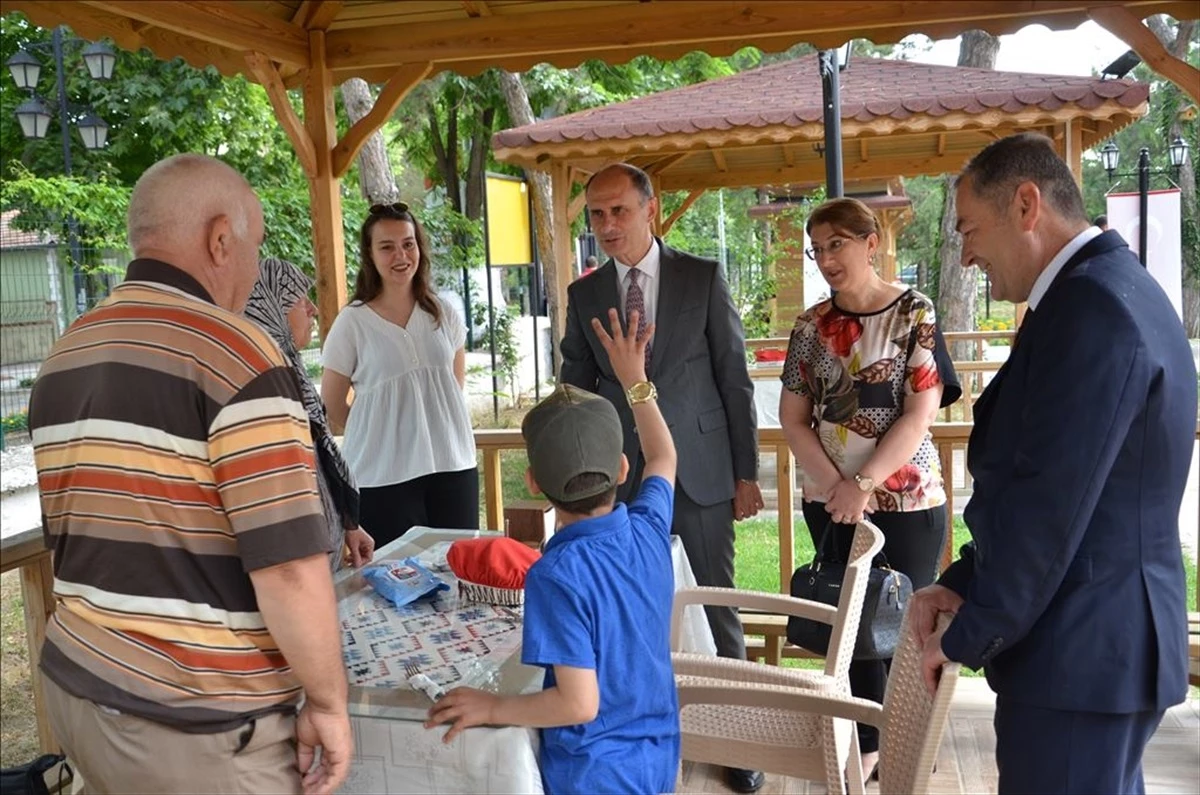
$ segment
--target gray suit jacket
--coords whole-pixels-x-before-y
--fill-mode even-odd
[[[752,384],[747,369],[742,325],[717,262],[677,251],[660,242],[661,252],[657,314],[649,378],[657,386],[659,406],[672,433],[678,456],[677,482],[692,501],[704,507],[732,499],[735,479],[757,480],[757,426]],[[590,275],[569,285],[566,326],[560,348],[563,361],[559,380],[602,395],[616,406],[625,432],[624,451],[634,472],[640,451],[632,415],[624,393],[591,326],[591,318],[600,317],[606,328],[609,308],[620,308],[616,266],[611,260]]]

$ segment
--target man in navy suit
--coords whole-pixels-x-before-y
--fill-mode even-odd
[[[974,540],[937,583],[917,593],[912,604],[918,637],[925,640],[924,668],[931,689],[940,663],[950,659],[984,671],[997,696],[995,723],[1000,792],[1143,793],[1141,754],[1167,708],[1185,699],[1187,669],[1185,587],[1178,523],[1197,421],[1197,373],[1181,322],[1166,295],[1117,233],[1090,226],[1073,176],[1045,137],[1024,133],[992,143],[966,166],[957,184],[958,229],[963,239],[963,264],[979,266],[989,274],[994,298],[1028,303],[1029,310],[1007,361],[977,403],[967,458],[975,489],[963,515]],[[938,610],[957,613],[943,636],[932,631]]]

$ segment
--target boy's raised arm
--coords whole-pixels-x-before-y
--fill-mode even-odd
[[[652,324],[647,326],[639,339],[637,333],[639,314],[633,311],[627,322],[628,330],[622,333],[617,309],[609,308],[610,335],[604,328],[599,318],[592,318],[592,326],[601,344],[606,350],[612,367],[630,402],[645,463],[643,479],[658,475],[674,485],[676,468],[676,451],[667,425],[657,404],[657,391],[648,380],[645,368],[645,348],[655,328]]]

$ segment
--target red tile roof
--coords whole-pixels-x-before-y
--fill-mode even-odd
[[[743,127],[758,128],[780,125],[791,128],[822,121],[822,89],[815,54],[791,61],[689,86],[502,131],[493,136],[494,148],[524,147],[578,140],[591,141],[686,134]],[[1149,85],[1128,80],[1103,80],[1099,78],[1007,72],[890,60],[858,58],[840,75],[841,118],[867,123],[884,117],[902,121],[916,115],[940,117],[955,111],[974,115],[997,109],[1013,114],[1036,107],[1051,112],[1071,103],[1084,110],[1092,110],[1110,99],[1131,110],[1148,100]]]
[[[10,249],[43,247],[54,244],[54,237],[38,231],[25,231],[14,228],[12,222],[20,212],[16,210],[8,210],[0,214],[0,248]]]

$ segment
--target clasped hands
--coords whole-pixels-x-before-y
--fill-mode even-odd
[[[875,508],[873,492],[865,492],[860,489],[857,483],[851,480],[839,478],[836,482],[821,490],[825,496],[825,508],[834,522],[841,524],[855,524],[863,520],[865,514],[871,514]]]

